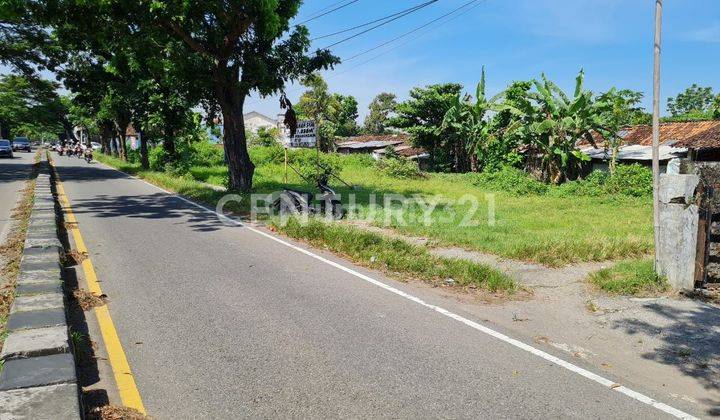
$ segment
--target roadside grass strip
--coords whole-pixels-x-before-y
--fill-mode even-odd
[[[602,269],[590,274],[589,279],[590,283],[607,293],[617,295],[650,296],[661,294],[669,291],[670,287],[665,277],[658,276],[654,268],[652,259],[633,259],[620,262],[611,267]]]
[[[485,265],[459,259],[452,259],[433,256],[424,248],[410,244],[400,239],[388,238],[382,235],[347,226],[328,223],[311,218],[307,223],[300,223],[296,218],[290,218],[286,224],[280,224],[275,220],[271,222],[271,226],[289,237],[304,241],[318,248],[324,248],[347,257],[357,264],[403,278],[415,278],[432,283],[443,283],[461,286],[473,286],[492,292],[512,292],[516,290],[516,284],[512,279],[499,271]]]

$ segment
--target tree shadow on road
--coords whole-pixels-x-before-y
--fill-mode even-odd
[[[16,162],[20,160],[18,157],[12,159],[8,158],[0,158],[0,182],[24,181],[28,179],[34,165],[34,161],[32,160],[22,163]]]
[[[615,322],[614,328],[624,330],[629,334],[645,334],[656,337],[662,341],[662,345],[642,355],[646,359],[676,367],[680,372],[697,380],[708,391],[708,397],[701,402],[713,408],[708,410],[707,415],[720,416],[720,400],[717,396],[720,391],[720,307],[699,303],[692,305],[679,305],[665,302],[644,304],[643,308],[654,314],[653,321],[630,318],[620,319]],[[716,396],[710,398],[711,393]]]
[[[111,179],[132,179],[128,174],[96,164],[89,164],[80,166],[62,165],[62,159],[75,159],[71,157],[61,157],[53,156],[53,158],[56,162],[61,177],[61,181],[88,182],[99,181]]]
[[[88,213],[98,217],[106,218],[123,217],[149,219],[177,219],[190,225],[193,230],[203,232],[215,231],[229,225],[222,222],[218,217],[207,211],[184,202],[177,197],[161,193],[154,194],[113,196],[109,195],[98,195],[90,199],[73,200],[73,213]]]

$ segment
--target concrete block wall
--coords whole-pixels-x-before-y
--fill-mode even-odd
[[[660,174],[659,206],[660,232],[658,258],[660,272],[667,277],[669,284],[676,290],[693,290],[698,229],[699,214],[694,195],[699,182],[699,176],[692,174]]]
[[[47,419],[60,420],[81,418],[81,404],[72,346],[66,321],[67,305],[63,291],[63,280],[60,259],[62,245],[58,238],[56,198],[53,193],[49,164],[43,152],[34,193],[35,197],[27,232],[17,283],[16,293],[7,324],[8,332],[0,357],[4,364],[0,377],[0,419]]]

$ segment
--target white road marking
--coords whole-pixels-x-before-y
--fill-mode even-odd
[[[193,201],[132,175],[126,174],[130,177],[144,183],[169,195],[227,221],[237,226],[243,227],[253,232],[304,254],[395,294],[464,324],[467,326],[541,358],[604,386],[675,417],[683,419],[690,419],[699,420],[695,416],[653,399],[643,394],[618,384],[613,381],[534,347],[476,322],[463,317],[441,307],[428,303],[421,299],[366,275],[293,244],[261,230],[240,222]],[[110,169],[118,170],[103,164]]]

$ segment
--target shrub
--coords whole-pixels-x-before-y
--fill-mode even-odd
[[[615,172],[612,177],[609,177],[606,183],[606,192],[610,194],[617,194],[638,197],[651,196],[653,191],[652,186],[653,179],[651,169],[638,164],[630,165],[618,165]]]
[[[549,195],[561,197],[578,196],[600,196],[606,194],[606,184],[609,177],[609,173],[602,171],[593,171],[587,178],[579,180],[567,182],[550,189],[549,191]]]
[[[215,166],[224,164],[224,153],[223,149],[206,141],[199,141],[190,143],[186,150],[181,150],[181,160],[187,160],[187,163],[193,166]]]
[[[609,173],[601,171],[593,171],[587,178],[562,184],[549,190],[549,194],[553,196],[565,197],[570,196],[600,196],[604,195],[636,197],[646,197],[652,195],[652,173],[650,169],[638,164],[630,165],[619,165],[612,177]]]
[[[260,165],[274,163],[279,164],[284,162],[284,158],[285,150],[283,146],[279,144],[271,146],[257,146],[249,148],[249,152],[252,162],[256,165]]]
[[[377,167],[386,175],[398,178],[411,179],[424,177],[424,173],[420,170],[417,162],[403,158],[387,158],[377,161]]]
[[[163,146],[159,145],[150,149],[148,153],[149,162],[151,170],[156,171],[160,171],[164,170],[165,165],[167,162],[167,154]]]
[[[465,174],[472,184],[480,188],[495,191],[500,191],[507,192],[514,195],[529,195],[527,194],[541,195],[546,193],[549,187],[541,182],[536,180],[525,172],[519,169],[511,167],[504,167],[497,171],[489,171],[478,173]]]

